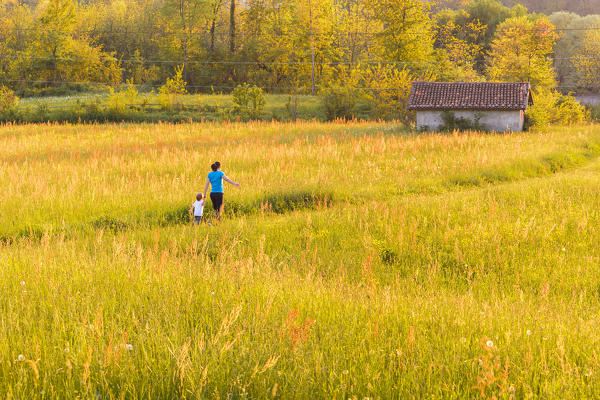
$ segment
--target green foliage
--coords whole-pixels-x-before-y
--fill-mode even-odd
[[[410,93],[411,84],[414,78],[410,71],[405,68],[399,69],[394,66],[386,65],[377,65],[360,70],[358,69],[353,70],[351,75],[340,79],[340,85],[349,88],[332,88],[321,91],[320,95],[325,111],[327,120],[342,119],[351,119],[355,118],[362,119],[398,120],[408,124],[412,119],[412,113],[407,110],[408,100]],[[350,89],[357,86],[361,89]]]
[[[326,119],[330,121],[339,119],[350,120],[356,118],[357,110],[356,108],[357,104],[363,96],[362,92],[358,90],[346,89],[325,89],[320,94],[325,112]]]
[[[551,87],[555,86],[555,74],[551,61],[546,57],[552,53],[554,44],[559,36],[555,31],[554,27],[548,19],[543,17],[532,21],[524,17],[515,17],[506,20],[498,26],[495,38],[491,45],[491,49],[488,60],[489,64],[487,72],[490,79],[494,81],[505,81],[530,82],[534,89],[538,86]]]
[[[415,79],[432,79],[444,81],[479,81],[485,78],[505,80],[531,78],[532,83],[547,82],[552,73],[545,60],[550,53],[527,57],[527,64],[510,65],[510,46],[501,41],[491,46],[497,28],[511,19],[526,18],[529,22],[541,19],[518,5],[510,8],[495,0],[457,0],[446,3],[458,10],[441,10],[443,4],[418,0],[373,0],[345,1],[325,0],[279,1],[247,0],[229,16],[232,3],[224,0],[151,0],[136,2],[117,0],[108,2],[63,0],[18,3],[11,0],[0,5],[0,78],[17,93],[60,90],[68,85],[96,82],[106,85],[121,84],[129,80],[137,84],[158,85],[173,77],[172,65],[181,65],[181,79],[191,91],[210,92],[213,87],[226,92],[245,82],[261,87],[267,87],[275,93],[308,94],[312,85],[312,60],[314,54],[316,88],[339,87],[345,76],[366,73],[376,61],[389,62],[399,70],[407,69]],[[360,114],[372,113],[388,119],[393,117],[375,100],[357,104]],[[184,106],[168,88],[162,95],[164,112],[180,112]],[[543,49],[547,40],[538,34],[534,39]],[[559,61],[555,61],[561,77],[566,67]],[[576,49],[572,39],[562,49]],[[561,18],[565,25],[576,19]],[[486,77],[486,58],[491,66]],[[569,30],[570,37],[581,31]],[[389,96],[380,93],[381,100]]]
[[[535,129],[547,129],[549,125],[553,124],[564,125],[574,125],[583,123],[589,120],[589,114],[585,108],[580,104],[576,100],[572,95],[563,95],[556,91],[542,88],[534,92],[534,105],[529,108],[526,114],[526,127],[531,127]]]
[[[407,67],[415,71],[424,71],[428,69],[427,61],[431,61],[433,56],[434,32],[433,23],[427,10],[427,5],[419,0],[366,0],[365,3],[373,18],[381,23],[382,29],[380,36],[386,59],[397,61],[408,61]],[[423,63],[414,63],[415,59]]]
[[[371,110],[370,118],[374,119],[389,120],[398,120],[408,124],[413,120],[413,113],[408,111],[408,100],[410,95],[411,85],[414,77],[407,68],[399,69],[389,65],[378,65],[366,69],[361,75],[361,86],[367,88],[364,94],[363,102],[367,102]]]
[[[593,40],[593,29],[600,24],[600,15],[579,16],[571,13],[559,12],[548,16],[552,22],[561,32],[561,36],[558,40],[554,48],[554,64],[560,85],[571,87],[582,85],[586,85],[585,81],[594,76],[585,73],[588,66],[594,66],[593,60],[586,58],[591,56],[596,57],[598,53]]]
[[[3,85],[0,85],[0,115],[5,115],[10,113],[14,111],[18,103],[19,99],[15,94],[14,91]]]
[[[237,86],[233,91],[232,94],[233,105],[232,110],[234,114],[244,118],[256,119],[260,117],[263,111],[265,103],[265,98],[262,89],[255,86],[251,86],[247,84]]]
[[[187,93],[186,88],[187,84],[183,77],[184,66],[175,67],[175,71],[173,77],[167,78],[166,83],[160,87],[158,91],[159,95],[159,102],[164,110],[169,110],[180,109],[184,106],[181,100],[181,96]]]
[[[599,58],[600,50],[600,23],[587,31],[576,55],[575,61],[573,63],[575,66],[578,73],[579,80],[578,84],[584,87],[596,87],[600,86],[600,62]]]
[[[478,20],[471,20],[469,15],[466,11],[462,10],[454,13],[441,13],[437,15],[436,55],[436,60],[433,71],[438,81],[468,81],[479,80],[476,68],[477,63],[481,58],[485,44],[483,38],[488,28]]]
[[[596,104],[588,107],[588,111],[590,115],[590,120],[591,120],[597,123],[600,122],[600,104]]]
[[[135,85],[130,80],[124,90],[116,91],[111,87],[109,89],[109,94],[106,99],[106,107],[111,111],[118,113],[124,113],[128,109],[133,107],[137,105],[139,92],[138,92]]]

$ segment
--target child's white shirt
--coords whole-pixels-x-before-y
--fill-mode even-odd
[[[201,216],[203,215],[204,201],[205,200],[200,200],[202,201],[195,201],[193,204],[194,212],[194,216]]]

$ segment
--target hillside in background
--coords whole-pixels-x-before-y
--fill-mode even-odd
[[[551,13],[559,11],[567,11],[576,13],[581,15],[596,14],[600,13],[600,1],[596,0],[503,0],[504,5],[509,6],[520,4],[524,5],[529,10],[533,12]],[[455,9],[466,5],[470,1],[466,0],[434,0],[435,8],[438,9],[447,7]]]
[[[596,0],[520,0],[520,3],[527,7],[531,11],[547,13],[550,13],[558,11],[567,11],[576,13],[581,15],[594,14],[600,13],[600,1]],[[504,3],[511,6],[516,1],[510,0],[505,0]]]

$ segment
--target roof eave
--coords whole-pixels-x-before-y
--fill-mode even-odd
[[[409,105],[408,110],[415,111],[526,111],[526,108],[480,108],[453,108],[447,107],[443,108],[425,107],[410,107]]]

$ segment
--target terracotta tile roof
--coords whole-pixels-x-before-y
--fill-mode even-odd
[[[408,105],[410,110],[439,110],[456,109],[491,110],[526,110],[528,105],[533,103],[528,82],[503,83],[491,82],[458,82],[454,83],[417,81],[413,83]]]

